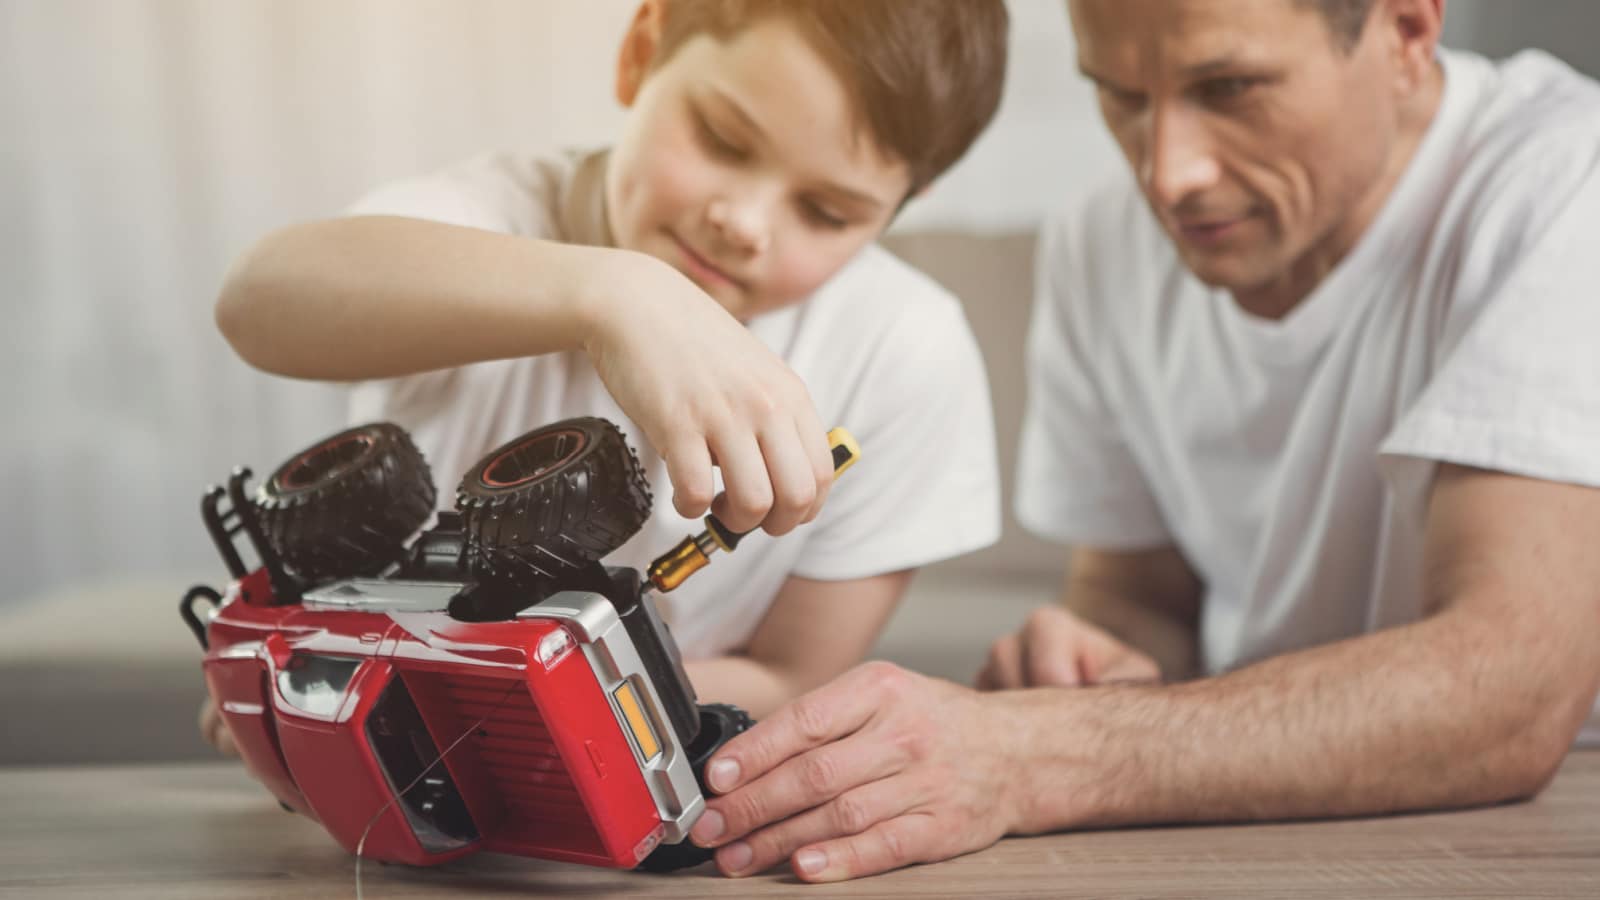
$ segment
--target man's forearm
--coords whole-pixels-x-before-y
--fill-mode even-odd
[[[1440,618],[1279,657],[1229,674],[1176,686],[1041,690],[992,695],[988,702],[1011,705],[1018,746],[1032,749],[1020,772],[1018,831],[1029,833],[1063,828],[1150,822],[1210,821],[1348,815],[1496,802],[1533,793],[1551,777],[1592,699],[1559,673],[1528,662],[1535,653],[1510,645],[1486,623]]]

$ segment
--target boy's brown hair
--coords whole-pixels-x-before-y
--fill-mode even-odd
[[[691,37],[705,33],[723,41],[767,17],[778,16],[791,23],[839,75],[854,96],[858,114],[879,146],[907,163],[913,192],[921,189],[956,162],[989,123],[999,103],[1006,68],[1008,16],[1002,0],[667,0],[655,65],[660,65]]]

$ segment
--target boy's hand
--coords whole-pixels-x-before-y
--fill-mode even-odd
[[[1158,664],[1147,655],[1119,641],[1108,633],[1059,607],[1047,606],[1034,610],[1018,633],[1002,637],[993,644],[984,667],[977,676],[976,685],[981,690],[997,690],[1049,686],[1086,686],[1112,682],[1159,681],[1161,676]]]
[[[238,753],[228,728],[212,698],[208,694],[200,706],[198,721],[201,736],[221,754],[228,757],[237,757]]]
[[[641,254],[623,254],[591,307],[585,347],[607,389],[666,461],[679,514],[698,518],[710,507],[731,530],[742,532],[761,526],[771,534],[783,534],[816,516],[832,483],[833,472],[826,431],[799,376],[691,280],[663,262]],[[725,494],[713,498],[712,464],[722,469]]]

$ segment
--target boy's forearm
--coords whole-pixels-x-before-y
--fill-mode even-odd
[[[610,249],[561,244],[401,217],[355,217],[290,226],[265,237],[237,262],[224,283],[215,312],[220,329],[244,359],[261,369],[293,377],[346,380],[396,376],[494,359],[527,356],[582,347],[611,281],[655,262],[640,255]]]
[[[1030,759],[1019,768],[1017,831],[1031,833],[1066,828],[1142,823],[1340,816],[1499,802],[1535,793],[1553,773],[1588,705],[1557,665],[1537,661],[1538,651],[1497,643],[1491,629],[1439,618],[1280,657],[1219,677],[1175,686],[1045,690],[990,695],[987,702],[1005,706]]]
[[[740,707],[758,720],[773,712],[800,692],[786,675],[773,667],[748,657],[725,656],[686,662],[685,667],[701,703],[729,703]]]

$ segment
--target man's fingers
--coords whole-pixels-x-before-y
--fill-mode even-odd
[[[879,823],[898,816],[928,800],[927,792],[918,788],[911,779],[891,776],[872,780],[837,797],[829,802],[750,834],[735,844],[721,848],[716,857],[719,869],[726,875],[736,876],[761,872],[788,859],[793,852],[804,846],[839,837],[858,834]]]
[[[691,834],[702,846],[718,846],[746,836],[773,823],[812,809],[839,802],[842,797],[903,770],[909,761],[905,747],[889,741],[848,738],[813,749],[792,759],[734,793],[719,798]],[[862,812],[855,800],[844,803],[843,810],[848,813]],[[877,794],[868,794],[856,800],[877,798]],[[856,831],[872,823],[862,821]],[[818,834],[815,839],[838,833]]]
[[[713,756],[706,770],[710,788],[724,794],[763,775],[793,757],[859,730],[881,706],[887,693],[893,694],[895,684],[912,676],[891,663],[869,662],[794,700],[763,721],[733,739]]]
[[[762,524],[773,504],[773,488],[759,442],[754,434],[746,430],[730,426],[719,430],[712,436],[711,447],[723,476],[724,493],[712,502],[711,510],[728,529],[739,533],[750,531]]]
[[[794,872],[807,882],[834,882],[877,874],[916,863],[944,857],[936,850],[941,844],[940,826],[930,814],[912,813],[882,822],[857,835],[828,841],[801,849],[793,857]]]

